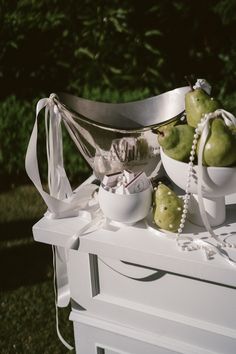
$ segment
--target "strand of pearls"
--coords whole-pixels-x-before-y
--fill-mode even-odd
[[[193,162],[195,158],[197,144],[201,131],[200,127],[203,123],[205,119],[205,115],[201,120],[198,125],[195,129],[194,137],[190,153],[189,161],[188,166],[188,174],[186,183],[184,200],[183,211],[181,217],[180,223],[177,234],[177,242],[179,241],[185,224],[188,211],[188,206],[190,198],[190,194],[191,194],[189,190],[191,182],[191,178],[193,173],[193,168],[194,164]],[[189,246],[180,245],[183,249],[188,248],[189,250]],[[196,247],[192,246],[193,250],[194,249]]]
[[[227,247],[236,247],[236,244],[226,241],[226,239],[222,242],[216,234],[210,228],[209,232],[211,237],[212,237],[217,241],[217,245],[214,245],[208,241],[204,240],[198,239],[193,240],[193,238],[187,236],[181,237],[182,232],[185,224],[188,211],[188,206],[191,194],[189,190],[190,189],[191,179],[193,175],[193,162],[195,158],[198,140],[204,129],[205,124],[207,124],[207,120],[209,120],[209,118],[213,118],[219,114],[218,110],[213,113],[209,113],[204,115],[199,123],[195,129],[194,136],[189,159],[188,168],[188,174],[186,184],[185,192],[183,209],[181,217],[180,223],[176,237],[177,244],[182,250],[186,250],[190,251],[200,249],[204,251],[207,259],[212,259],[215,254],[217,253],[226,259],[230,263],[235,266],[236,261],[229,256],[222,248]],[[222,111],[219,112],[225,114],[223,115],[224,120],[229,119],[236,124],[235,117],[232,118],[226,111]],[[207,229],[207,225],[205,225]]]

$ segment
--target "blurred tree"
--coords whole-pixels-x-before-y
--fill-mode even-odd
[[[53,91],[64,90],[79,94],[85,86],[124,90],[149,88],[153,94],[184,84],[184,75],[189,73],[208,78],[219,91],[226,92],[232,90],[235,79],[236,62],[235,57],[236,48],[235,29],[235,0],[212,0],[196,1],[180,0],[170,1],[150,0],[146,2],[138,2],[134,0],[113,1],[103,0],[64,1],[60,0],[46,1],[27,0],[11,1],[1,0],[0,71],[1,97],[5,97],[11,93],[23,98],[30,98]]]

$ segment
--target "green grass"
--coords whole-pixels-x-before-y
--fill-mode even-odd
[[[56,334],[52,260],[51,247],[34,241],[32,235],[32,226],[42,216],[45,211],[45,205],[33,186],[22,186],[7,192],[0,194],[0,252],[1,266],[0,270],[1,274],[0,311],[0,354],[28,353],[33,354],[57,354],[69,352],[61,343]],[[59,309],[59,319],[61,333],[66,340],[73,345],[73,332],[72,323],[68,320],[70,309],[65,309]]]

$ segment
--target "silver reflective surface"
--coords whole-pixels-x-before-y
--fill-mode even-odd
[[[116,172],[125,169],[129,169],[135,171],[144,170],[149,177],[155,169],[160,159],[157,137],[154,131],[160,125],[181,115],[184,110],[184,101],[185,93],[189,91],[189,87],[182,87],[148,99],[133,102],[116,104],[99,102],[89,100],[66,94],[57,94],[58,99],[55,99],[65,125],[71,137],[82,155],[94,171],[95,175],[100,179],[106,174]]]

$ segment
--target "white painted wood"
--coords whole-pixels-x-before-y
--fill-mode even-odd
[[[137,223],[137,225],[132,227],[125,227],[113,232],[106,230],[99,230],[95,233],[90,234],[81,238],[80,251],[86,253],[88,252],[96,254],[101,257],[108,257],[132,262],[142,264],[146,266],[154,267],[206,280],[213,281],[234,286],[236,286],[236,265],[235,267],[228,263],[221,257],[217,255],[214,260],[207,261],[201,251],[185,252],[178,249],[175,240],[157,234],[145,229],[144,223]],[[228,224],[217,229],[218,234],[227,234],[235,232],[236,228],[236,221],[235,216],[236,210],[236,206],[227,208],[232,219],[228,219]],[[184,236],[190,236],[195,233],[203,237],[208,235],[199,226],[192,226],[190,231],[190,224],[188,224],[189,229],[186,229]],[[236,260],[236,249],[230,251],[230,253]]]
[[[122,354],[199,354],[212,354],[214,353],[198,346],[187,345],[186,343],[174,340],[165,336],[159,336],[152,332],[147,332],[133,328],[126,327],[110,321],[105,321],[100,318],[98,318],[85,314],[78,314],[72,310],[70,318],[73,322],[76,333],[75,335],[76,341],[76,349],[78,354],[90,354],[90,352],[83,352],[81,348],[81,343],[83,348],[85,347],[83,342],[94,343],[94,347],[104,348],[105,354],[109,353]],[[76,336],[80,333],[79,337]]]
[[[86,225],[90,220],[89,214],[85,211],[81,211],[78,216],[69,218],[57,219],[51,219],[44,217],[36,223],[33,227],[33,234],[35,241],[37,241],[52,245],[57,245],[66,248],[70,249],[72,244],[74,244],[75,240],[75,236],[78,231]]]
[[[104,271],[104,263],[98,265],[98,271],[100,286],[97,292],[93,293],[90,262],[88,255],[71,250],[69,260],[69,276],[71,287],[71,295],[74,300],[87,309],[90,314],[102,318],[115,321],[126,327],[128,326],[151,332],[155,329],[156,335],[160,336],[167,335],[172,338],[195,346],[199,345],[206,349],[217,353],[228,354],[235,354],[236,342],[235,309],[235,290],[186,278],[171,275],[165,279],[166,275],[155,282],[142,282],[129,279],[113,271],[109,268]],[[109,271],[114,274],[108,276]]]
[[[95,344],[92,339],[93,339],[91,331],[85,329],[81,326],[79,326],[77,322],[73,322],[74,332],[75,341],[75,345],[76,353],[79,354],[98,354],[98,352]]]
[[[178,249],[172,236],[161,233],[142,221],[132,226],[118,226],[114,224],[93,232],[89,232],[77,239],[76,233],[90,221],[90,215],[83,210],[78,217],[53,220],[42,218],[33,228],[33,234],[36,241],[60,246],[68,256],[65,260],[68,270],[69,286],[72,299],[88,311],[72,310],[71,318],[74,322],[76,346],[77,354],[171,354],[175,353],[194,354],[236,354],[236,268],[217,255],[213,260],[207,261],[200,251],[183,252]],[[227,223],[215,229],[218,235],[236,235],[236,194],[227,198]],[[189,223],[185,230],[185,236],[206,236],[204,229]],[[232,249],[230,255],[236,258],[236,249]],[[121,261],[134,263],[130,265]]]
[[[236,286],[236,268],[227,262],[217,254],[213,260],[209,261],[205,259],[201,251],[185,252],[179,250],[174,240],[169,237],[165,237],[149,230],[143,221],[133,226],[109,229],[101,229],[95,232],[92,232],[80,237],[80,244],[79,249],[81,252],[98,254],[99,257],[107,257],[120,260],[124,260],[185,275],[216,282],[232,286]],[[36,241],[47,243],[69,248],[75,243],[75,235],[77,231],[88,223],[88,214],[84,212],[78,217],[64,219],[50,220],[43,218],[33,227],[33,234]],[[235,234],[236,226],[236,205],[229,205],[227,208],[227,223],[216,230],[218,234]],[[184,235],[189,236],[195,233],[203,237],[207,235],[203,228],[196,226],[189,223],[185,231]],[[236,248],[230,251],[231,256],[236,258]]]
[[[154,308],[159,308],[176,314],[176,319],[178,314],[192,318],[205,321],[236,330],[236,322],[235,318],[236,310],[236,303],[235,299],[236,293],[236,289],[232,289],[186,278],[167,273],[157,280],[141,281],[130,279],[119,274],[111,269],[98,259],[98,270],[100,289],[100,295],[114,297],[118,299],[124,299],[137,304],[147,305]],[[150,279],[156,279],[154,273]],[[158,276],[158,272],[155,274]]]
[[[121,274],[127,277],[137,279],[141,279],[153,276],[157,273],[156,271],[150,268],[146,268],[141,266],[139,268],[137,265],[127,264],[119,260],[110,258],[108,257],[101,257],[103,258],[99,258],[99,262],[103,263],[112,270]]]

